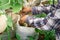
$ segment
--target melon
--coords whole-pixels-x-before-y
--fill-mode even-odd
[[[7,17],[5,15],[1,15],[0,18],[0,33],[4,32],[7,26]]]

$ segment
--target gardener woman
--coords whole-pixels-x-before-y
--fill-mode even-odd
[[[44,6],[38,7],[34,7],[32,8],[28,7],[24,7],[22,11],[22,13],[25,13],[32,12],[33,15],[36,15],[42,13],[40,12],[44,12],[48,15],[44,18],[35,18],[32,16],[26,15],[21,19],[22,21],[27,23],[29,25],[33,26],[37,28],[40,28],[42,30],[48,30],[55,29],[56,31],[56,40],[60,40],[60,9],[58,9],[60,5],[58,4],[59,5],[54,8],[52,6],[52,12],[51,10],[51,6],[45,7]],[[57,8],[57,9],[56,10],[56,8]]]

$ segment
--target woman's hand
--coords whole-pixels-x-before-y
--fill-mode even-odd
[[[27,19],[28,15],[25,15],[21,17],[19,21],[19,24],[24,24],[26,21],[26,17]]]
[[[24,8],[20,11],[19,15],[21,16],[19,22],[19,24],[24,24],[28,15],[27,15],[30,11],[31,13],[31,7],[22,7]]]
[[[30,7],[23,7],[22,12],[26,13],[31,12],[32,8]]]

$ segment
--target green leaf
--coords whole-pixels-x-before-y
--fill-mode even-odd
[[[35,30],[38,34],[40,31],[40,30],[36,28],[35,29]]]
[[[46,17],[46,14],[44,13],[37,15],[34,16],[37,18],[42,18]]]
[[[9,1],[10,0],[0,0],[1,5],[7,4]]]
[[[1,7],[1,3],[2,3],[0,0],[0,5]]]
[[[0,0],[1,5],[0,3],[0,9],[8,9],[10,7],[9,3],[10,5],[10,0]]]
[[[8,27],[5,29],[7,30],[8,40],[11,40],[10,32],[10,28]]]
[[[6,5],[0,6],[0,9],[5,9],[3,10],[8,9],[10,8],[10,5],[8,4]]]
[[[55,30],[46,31],[44,30],[40,30],[36,28],[35,31],[41,35],[42,34],[46,35],[45,36],[44,40],[55,40]]]
[[[2,40],[2,37],[0,35],[0,40]]]
[[[12,27],[13,27],[13,22],[11,17],[9,16],[7,16],[8,20],[7,21],[7,26]]]
[[[17,13],[22,9],[22,5],[21,5],[17,3],[13,6],[12,7],[13,9],[11,10],[15,13]]]
[[[16,13],[18,13],[22,8],[23,4],[23,0],[0,0],[0,9],[4,9],[5,10],[10,8],[11,7],[13,12]]]
[[[21,40],[19,35],[16,33],[17,40]]]
[[[12,10],[14,13],[18,13],[21,9],[22,10],[23,3],[22,0],[11,0],[10,3]]]
[[[49,3],[52,4],[53,4],[53,0],[49,0]],[[57,2],[57,0],[54,0],[55,5]]]
[[[23,5],[24,1],[22,0],[18,0],[18,4],[19,3]]]
[[[30,40],[34,40],[31,36],[30,39]]]
[[[29,40],[34,40],[34,37],[30,36],[28,36]]]

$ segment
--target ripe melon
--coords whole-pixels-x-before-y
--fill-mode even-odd
[[[7,26],[7,17],[5,15],[1,15],[0,18],[0,33],[4,32]]]

